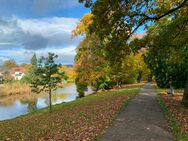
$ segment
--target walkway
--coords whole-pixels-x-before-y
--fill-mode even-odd
[[[154,91],[152,84],[146,84],[144,87],[131,103],[128,106],[116,119],[111,127],[107,129],[101,139],[101,141],[172,141],[174,140],[172,134],[168,132],[165,128],[167,127],[167,123],[158,103],[156,94]]]

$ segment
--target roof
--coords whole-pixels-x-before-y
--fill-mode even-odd
[[[24,73],[25,71],[26,70],[22,67],[14,67],[11,69],[11,73],[14,74],[16,72],[20,72]]]

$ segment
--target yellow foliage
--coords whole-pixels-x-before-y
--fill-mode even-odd
[[[70,67],[62,66],[60,69],[60,71],[66,72],[65,73],[68,77],[68,81],[74,81],[76,74],[74,68],[75,67]]]
[[[79,23],[76,27],[72,32],[72,36],[74,37],[80,35],[87,34],[88,32],[88,28],[93,22],[93,14],[89,13],[87,14],[85,14],[82,18]]]

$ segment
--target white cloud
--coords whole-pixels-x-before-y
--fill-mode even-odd
[[[22,20],[24,19],[19,19],[15,18],[15,19],[17,22],[18,27],[20,27],[24,32],[28,32],[32,34],[40,34],[44,36],[45,37],[53,36],[55,34],[65,32],[71,33],[71,32],[75,27],[76,25],[79,21],[80,20],[76,18],[72,18],[56,17],[50,17],[52,18],[35,19],[28,19]]]
[[[32,51],[24,50],[7,50],[0,53],[0,56],[4,54],[6,54],[6,56],[2,57],[3,58],[5,59],[3,60],[11,59],[18,60],[19,63],[29,63],[31,58],[32,57],[34,53],[36,53],[38,58],[41,56],[47,56],[49,52],[50,52],[54,53],[58,55],[58,59],[56,61],[60,63],[68,64],[72,64],[75,56],[76,54],[76,47],[72,46],[65,48],[56,49],[50,48],[52,49],[47,48],[43,50]],[[1,60],[1,56],[0,59]]]
[[[66,60],[68,64],[68,62],[73,62],[74,57],[76,53],[75,54],[75,49],[78,44],[82,39],[82,37],[80,37],[72,39],[71,36],[71,32],[76,26],[76,25],[79,21],[79,19],[75,18],[53,17],[49,18],[37,19],[22,19],[15,17],[14,17],[10,19],[0,19],[0,50],[5,52],[5,50],[7,51],[8,55],[7,57],[15,58],[18,57],[17,59],[21,62],[28,62],[34,51],[35,52],[40,55],[45,54],[47,54],[47,52],[53,52],[59,55],[59,58]],[[1,52],[0,56],[2,56]]]
[[[1,51],[0,54],[0,63],[6,60],[12,59],[16,60],[18,64],[25,63],[30,63],[31,57],[32,57],[34,53],[36,53],[38,58],[41,56],[47,56],[48,52],[50,52],[54,53],[58,55],[58,59],[56,61],[60,63],[67,64],[72,64],[76,53],[75,48],[76,47],[66,47],[68,48],[56,49],[47,49],[49,48],[42,50],[33,51],[23,50],[9,50]]]
[[[77,45],[77,44],[81,39],[81,37],[76,38],[72,39],[71,36],[71,32],[79,21],[79,19],[73,18],[55,17],[39,19],[20,19],[15,17],[9,20],[0,20],[0,35],[1,33],[0,40],[0,45],[5,44],[3,43],[18,44],[27,49],[34,50],[49,47],[55,47],[53,46],[60,47],[64,47],[73,45]]]

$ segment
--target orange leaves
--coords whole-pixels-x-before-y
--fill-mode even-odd
[[[0,140],[8,140],[38,141],[58,141],[56,140],[63,141],[86,141],[95,140],[97,136],[101,134],[104,129],[109,126],[113,119],[120,109],[129,98],[134,96],[138,92],[134,90],[130,91],[122,90],[109,91],[93,95],[68,103],[63,104],[58,106],[54,106],[52,113],[46,112],[41,112],[18,118],[8,121],[0,122]]]

